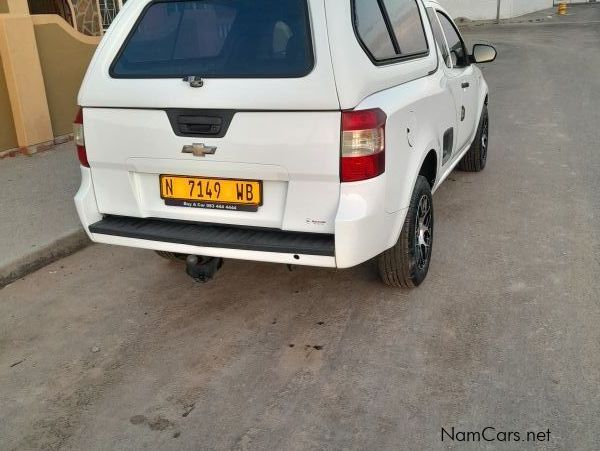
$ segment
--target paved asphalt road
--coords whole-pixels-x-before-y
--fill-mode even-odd
[[[94,245],[0,290],[0,449],[163,450],[332,450],[533,449],[600,450],[600,152],[600,24],[590,24],[485,26],[469,31],[469,38],[493,41],[501,52],[497,62],[484,68],[491,87],[491,154],[487,170],[480,174],[455,173],[435,196],[437,231],[432,269],[424,287],[412,292],[383,288],[371,263],[346,271],[304,268],[289,272],[285,266],[228,261],[212,285],[196,286],[176,264],[165,262],[150,252]],[[490,425],[498,431],[550,431],[549,443],[470,443],[441,441],[441,427],[451,430],[476,431]],[[600,8],[590,8],[585,17],[600,16]]]

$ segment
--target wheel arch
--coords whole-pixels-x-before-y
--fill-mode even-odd
[[[418,175],[424,176],[427,180],[432,190],[434,187],[437,181],[439,170],[438,153],[435,149],[431,149],[426,154],[421,164]]]
[[[408,208],[418,177],[422,175],[428,180],[432,193],[439,184],[440,176],[442,174],[440,165],[441,159],[441,150],[440,143],[431,135],[431,140],[426,146],[422,146],[423,149],[429,149],[422,152],[419,158],[416,155],[411,165],[411,175],[403,189],[402,204],[400,221],[395,222],[393,227],[390,231],[390,239],[387,248],[393,246],[397,241],[400,235],[404,221],[404,217]]]
[[[419,146],[423,151],[413,154],[411,161],[407,165],[407,174],[411,175],[407,178],[402,188],[401,209],[407,208],[410,203],[410,199],[419,175],[425,176],[430,184],[432,192],[439,183],[441,171],[442,152],[440,143],[432,129],[421,129],[422,143],[426,143]]]

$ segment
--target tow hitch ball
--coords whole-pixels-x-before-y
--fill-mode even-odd
[[[193,278],[196,282],[205,283],[211,280],[222,266],[223,264],[223,259],[215,257],[208,257],[193,255],[189,255],[186,259],[186,273]]]

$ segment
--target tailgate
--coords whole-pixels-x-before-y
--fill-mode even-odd
[[[339,198],[339,176],[340,112],[235,112],[225,136],[221,138],[193,138],[176,135],[165,110],[85,108],[84,113],[86,144],[98,206],[101,213],[137,217],[147,217],[279,228],[287,230],[327,233],[333,233],[335,216]],[[204,177],[217,179],[254,180],[262,182],[262,204],[257,211],[231,211],[168,205],[161,197],[160,174]],[[208,147],[216,147],[214,155],[199,157],[183,152],[184,147],[199,142]]]

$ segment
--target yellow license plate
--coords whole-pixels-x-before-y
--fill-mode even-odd
[[[160,194],[166,205],[177,206],[238,211],[257,211],[262,204],[262,181],[210,178],[202,177],[182,176],[160,175]]]

